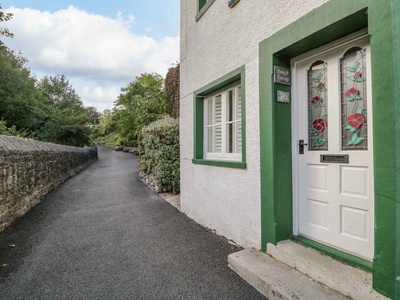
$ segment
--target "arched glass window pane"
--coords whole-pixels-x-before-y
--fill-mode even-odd
[[[308,139],[308,150],[328,150],[328,133],[327,92],[328,86],[327,79],[327,64],[322,61],[314,62],[308,71],[308,130],[309,134]]]
[[[341,114],[342,118],[341,122],[342,132],[342,150],[368,150],[368,139],[367,132],[368,122],[367,99],[367,86],[366,69],[365,50],[358,48],[349,49],[340,61],[341,67]]]

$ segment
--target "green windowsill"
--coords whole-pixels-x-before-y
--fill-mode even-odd
[[[214,2],[216,0],[211,0],[207,2],[199,11],[196,15],[195,19],[196,23],[204,14],[208,9]]]
[[[335,259],[342,261],[347,264],[364,270],[368,272],[372,272],[373,268],[373,263],[358,257],[339,250],[333,248],[319,243],[304,237],[291,235],[292,240],[304,245],[315,249]]]
[[[200,159],[193,159],[192,162],[193,164],[204,165],[214,166],[231,168],[244,169],[246,169],[247,165],[245,162],[241,162],[225,161],[208,160]]]

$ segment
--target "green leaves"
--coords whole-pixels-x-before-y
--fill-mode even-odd
[[[143,128],[141,135],[142,139],[140,145],[140,156],[139,163],[141,171],[154,178],[160,191],[173,192],[179,192],[180,186],[180,157],[179,134],[179,121],[170,117],[165,117],[154,122]]]
[[[323,72],[320,72],[317,76],[317,77],[311,79],[316,83],[321,83],[321,81],[323,77]]]
[[[350,72],[355,73],[356,73],[358,68],[359,68],[360,64],[360,62],[356,61],[353,66],[354,67],[346,67],[345,69]]]
[[[2,11],[1,12],[2,7],[0,3],[0,22],[3,22],[8,21],[12,19],[13,15],[12,13],[6,13]],[[0,35],[13,38],[14,36],[14,34],[9,31],[9,29],[1,27],[0,28]]]
[[[319,147],[323,146],[326,142],[326,140],[322,138],[318,137],[317,138],[313,143],[312,146],[315,147]]]
[[[355,128],[349,125],[346,125],[345,129],[349,129],[351,132],[355,133],[357,130],[357,128]]]
[[[138,77],[126,87],[121,89],[122,92],[114,103],[119,117],[117,121],[119,130],[124,137],[131,134],[139,135],[143,127],[160,118],[160,117],[168,112],[168,104],[164,89],[164,79],[159,75],[154,73],[150,74],[145,73]]]
[[[357,145],[363,142],[364,140],[364,138],[358,136],[358,133],[355,133],[352,137],[350,141],[347,144],[347,146],[353,145]]]

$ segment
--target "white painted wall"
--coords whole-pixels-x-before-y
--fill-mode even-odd
[[[180,125],[181,139],[181,205],[182,211],[199,223],[234,241],[244,247],[261,248],[260,170],[259,131],[259,68],[258,47],[260,42],[286,26],[329,0],[241,0],[232,10],[227,6],[227,0],[216,0],[198,22],[195,21],[197,0],[181,0],[181,63],[180,67],[181,81]],[[246,71],[246,140],[247,166],[246,170],[192,164],[193,152],[193,92],[243,65]]]

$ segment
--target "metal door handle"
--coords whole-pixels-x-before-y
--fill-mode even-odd
[[[309,145],[303,141],[305,140],[299,140],[299,145],[298,143],[299,147],[299,154],[304,154],[304,146],[305,146]]]

